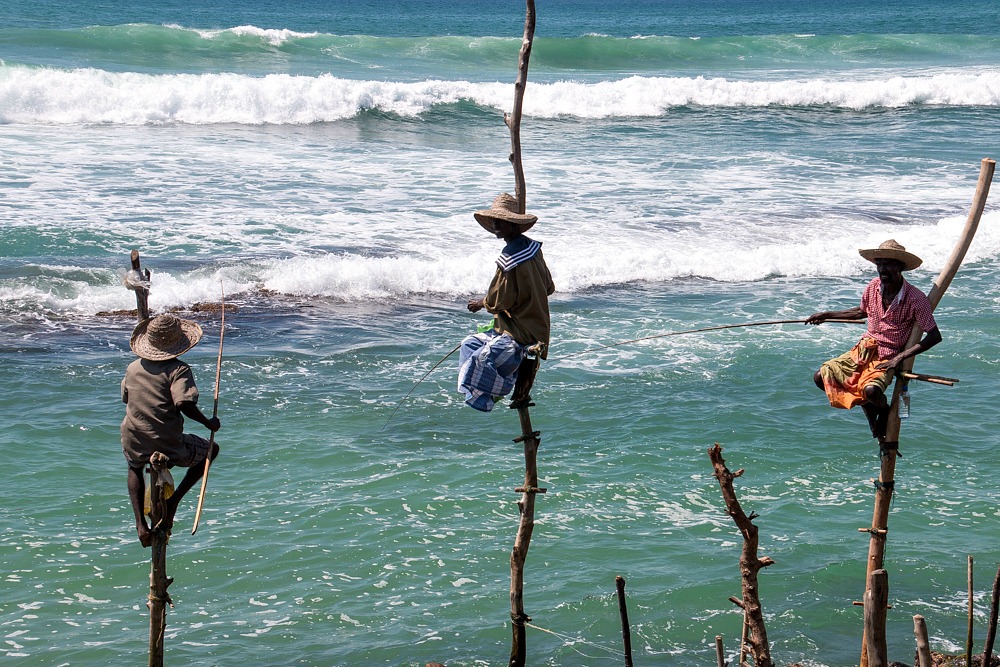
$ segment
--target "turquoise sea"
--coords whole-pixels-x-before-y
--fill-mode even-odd
[[[488,416],[463,407],[449,359],[385,422],[415,381],[486,318],[464,307],[487,287],[500,246],[471,217],[513,183],[502,113],[511,107],[525,6],[513,1],[356,0],[93,2],[21,0],[0,6],[0,446],[5,470],[0,492],[0,663],[15,665],[132,665],[146,663],[149,553],[135,541],[119,439],[119,382],[130,359],[131,317],[101,314],[135,306],[121,279],[133,248],[152,272],[151,308],[179,310],[203,324],[206,340],[187,355],[210,411],[219,331],[218,314],[191,310],[226,293],[229,304],[220,397],[222,455],[212,469],[202,526],[190,536],[194,498],[181,509],[169,553],[168,665],[505,665],[510,649],[509,566],[523,466],[517,416],[503,405]],[[553,344],[534,389],[541,486],[525,579],[529,664],[559,666],[623,664],[615,576],[625,577],[636,665],[714,665],[717,633],[734,663],[742,616],[726,598],[739,594],[740,536],[727,514],[705,450],[720,441],[745,509],[759,513],[760,551],[777,562],[761,574],[761,595],[776,662],[836,667],[858,663],[864,577],[878,456],[860,411],[834,411],[810,382],[818,363],[851,347],[861,329],[848,325],[755,327],[656,339],[580,354],[592,347],[671,331],[759,320],[801,319],[817,310],[854,307],[873,271],[856,251],[893,237],[925,260],[908,278],[926,291],[946,260],[969,211],[982,158],[1000,154],[1000,6],[993,0],[540,0],[522,127],[528,207],[558,290],[552,300]],[[976,561],[976,650],[982,651],[990,587],[1000,559],[1000,341],[1000,192],[995,188],[965,263],[936,312],[945,342],[917,359],[916,370],[961,379],[954,388],[912,383],[912,415],[903,425],[888,549],[890,659],[913,663],[912,615],[925,615],[936,651],[964,649],[967,554]]]

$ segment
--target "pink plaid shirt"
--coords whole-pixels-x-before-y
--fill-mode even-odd
[[[867,317],[867,337],[874,339],[878,344],[878,359],[887,359],[902,351],[905,347],[914,324],[918,324],[925,333],[937,327],[932,313],[933,309],[927,296],[921,291],[904,280],[904,284],[896,298],[892,301],[887,309],[883,309],[882,303],[880,278],[875,278],[867,286],[862,296],[861,308]]]

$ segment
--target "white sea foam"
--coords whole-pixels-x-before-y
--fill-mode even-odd
[[[467,100],[486,107],[507,109],[511,103],[510,83],[430,80],[415,82],[368,81],[337,78],[327,74],[313,77],[276,74],[259,77],[225,73],[156,75],[88,69],[69,70],[0,67],[0,122],[23,124],[78,124],[105,123],[131,125],[177,123],[188,124],[303,124],[343,120],[366,110],[379,110],[412,117],[438,106]],[[785,106],[790,107],[825,106],[848,109],[893,108],[915,105],[1000,106],[1000,72],[971,70],[952,73],[860,78],[751,81],[698,77],[634,77],[591,83],[569,81],[532,84],[532,94],[525,99],[524,113],[529,116],[602,118],[663,115],[673,108],[692,106],[728,108]]]
[[[852,228],[850,224],[824,228],[824,222],[789,232],[775,239],[767,229],[745,230],[738,233],[721,228],[707,233],[666,236],[659,230],[618,230],[618,238],[611,246],[605,241],[613,226],[595,223],[595,233],[583,236],[564,229],[534,235],[545,241],[544,252],[558,290],[556,298],[597,287],[640,282],[661,282],[694,276],[726,282],[755,281],[775,277],[854,276],[870,271],[870,264],[858,255],[858,247],[875,246],[890,237],[918,251],[925,261],[921,270],[935,275],[944,264],[966,219],[962,216],[951,216],[926,224],[901,227],[893,223]],[[253,260],[207,272],[155,271],[154,309],[191,306],[196,303],[218,300],[220,282],[233,299],[262,291],[289,297],[322,297],[345,303],[430,296],[457,300],[480,292],[492,276],[497,248],[487,242],[469,248],[464,242],[444,242],[441,256],[427,256],[415,246],[382,258],[350,253],[324,253],[265,260]],[[110,279],[97,286],[80,281],[61,285],[57,296],[50,286],[15,282],[0,286],[0,302],[15,310],[83,314],[134,307],[132,294]],[[1000,211],[987,211],[965,261],[971,263],[1000,256]],[[65,267],[40,268],[53,274]]]

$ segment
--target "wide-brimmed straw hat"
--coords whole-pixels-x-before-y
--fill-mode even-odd
[[[195,346],[200,340],[203,334],[201,327],[193,321],[181,319],[169,314],[163,314],[144,320],[135,327],[130,340],[130,347],[137,356],[152,361],[163,361],[175,358]]]
[[[906,251],[905,247],[891,239],[884,242],[876,249],[859,249],[860,256],[874,263],[877,259],[892,259],[902,262],[903,266],[903,270],[911,270],[919,267],[922,263],[922,259],[915,255]]]
[[[502,193],[493,200],[491,208],[475,211],[474,216],[481,226],[489,232],[493,233],[492,220],[499,220],[505,221],[519,226],[521,232],[527,231],[537,220],[536,215],[518,213],[518,200],[508,193]]]

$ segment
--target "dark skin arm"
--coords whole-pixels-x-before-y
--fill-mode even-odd
[[[485,306],[485,298],[480,298],[478,299],[470,299],[468,302],[467,307],[469,311],[474,313],[482,310]]]
[[[937,327],[927,333],[920,342],[900,352],[893,357],[882,362],[876,367],[880,370],[893,370],[904,360],[926,351],[942,341],[942,335]],[[865,319],[865,314],[859,306],[851,309],[840,311],[826,311],[813,314],[806,320],[806,324],[818,325],[829,319],[836,319],[859,320]]]
[[[907,349],[902,351],[893,357],[881,363],[876,367],[880,370],[890,370],[894,369],[904,360],[926,351],[942,341],[942,335],[937,327],[927,332],[921,341]]]
[[[193,420],[203,425],[213,432],[220,430],[221,424],[217,417],[207,418],[201,411],[194,402],[186,401],[178,405],[178,408],[184,416]]]
[[[805,324],[818,325],[826,321],[831,319],[862,320],[866,318],[865,314],[862,310],[860,306],[841,311],[825,311],[812,314],[805,320]]]

